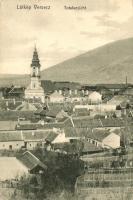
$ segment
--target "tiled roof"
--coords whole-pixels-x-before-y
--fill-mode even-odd
[[[51,131],[47,136],[45,139],[46,141],[51,142],[59,135],[56,133]]]
[[[13,121],[9,120],[11,121],[0,121],[0,130],[15,130],[16,124],[17,126],[17,121]]]
[[[23,139],[22,135],[20,131],[11,131],[5,132],[7,131],[1,131],[0,134],[0,142],[16,141],[23,141]]]
[[[28,151],[26,151],[23,155],[18,158],[20,162],[21,162],[30,170],[34,169],[35,167],[39,166],[43,168],[45,171],[47,168],[47,166],[40,161],[37,157],[30,152]]]
[[[100,129],[84,128],[78,128],[68,127],[64,129],[65,135],[66,137],[71,138],[82,138],[82,139],[86,138],[90,138],[96,140],[101,141],[106,137],[112,133],[113,131],[110,131],[110,129]],[[116,133],[117,135],[121,135],[119,134],[121,133],[117,134],[117,132],[117,131],[115,131],[113,132]],[[118,131],[118,132],[121,132],[119,131]]]
[[[66,117],[58,119],[59,124],[60,123],[64,123],[68,118],[69,117]]]
[[[24,88],[20,87],[15,87],[11,88],[11,90],[9,92],[9,94],[24,94]]]
[[[53,146],[54,150],[59,149],[63,149],[65,144],[67,143],[54,143]]]
[[[36,140],[34,141],[39,140],[45,140],[45,138],[53,131],[51,130],[52,131],[46,130],[37,130],[39,131],[35,130],[37,131],[34,130],[32,131],[24,131],[22,132],[23,136],[23,139],[26,141],[32,141]]]
[[[41,108],[39,108],[36,112],[35,110],[34,114],[38,114],[42,116],[45,116],[56,117],[57,114],[62,110],[63,110],[63,107],[59,106],[54,106],[50,105],[49,107]]]
[[[24,102],[16,108],[16,110],[25,111],[36,111],[37,109],[35,105],[31,103],[25,102]]]
[[[88,134],[88,137],[95,140],[102,142],[104,138],[105,138],[111,134],[110,131],[111,130],[103,130],[93,129],[93,131]]]
[[[127,102],[128,100],[129,99],[125,96],[119,95],[114,96],[110,101],[109,99],[108,104],[112,104],[119,105],[124,102]]]
[[[51,108],[48,110],[42,110],[40,113],[40,115],[42,115],[50,117],[54,117],[54,119],[57,115],[62,109],[63,108],[56,107],[55,108]]]
[[[38,130],[22,131],[0,131],[0,142],[15,141],[41,141],[41,140],[45,141],[46,137],[48,140],[52,140],[52,138],[54,139],[57,134],[52,130],[54,129],[49,129],[51,130]]]
[[[76,153],[76,154],[79,153],[80,149],[81,151],[83,147],[83,145],[82,141],[76,140],[75,142],[71,143],[64,143],[64,146],[62,150],[65,150],[63,151],[67,152],[71,154]]]
[[[39,108],[33,113],[36,114],[40,114],[43,110],[43,108]]]
[[[23,118],[25,118],[25,120],[28,120],[33,118],[33,111],[15,111],[9,110],[7,111],[0,111],[0,121],[10,121],[8,120],[13,121],[18,120],[18,117]]]
[[[33,103],[34,106],[38,109],[43,108],[43,105],[40,103]]]
[[[75,129],[76,128],[86,128],[103,127],[124,127],[125,125],[125,121],[119,118],[115,118],[99,119],[93,119],[89,116],[87,117],[73,117],[73,121]],[[17,130],[28,130],[43,129],[47,129],[55,127],[58,128],[73,127],[73,125],[70,119],[71,118],[65,118],[60,121],[56,123],[47,123],[43,125],[39,124],[40,123],[24,124],[17,127]],[[127,119],[128,124],[129,124],[133,121],[131,119]]]
[[[91,128],[96,127],[116,127],[114,126],[119,127],[124,126],[125,124],[123,120],[115,118],[99,119],[92,119],[88,118],[84,119],[80,118],[82,119],[78,118],[73,118],[73,121],[76,128],[85,127],[83,128],[88,127],[93,127]]]
[[[45,129],[51,129],[55,127],[56,128],[60,128],[64,127],[65,119],[64,121],[57,123],[59,122],[55,123],[46,123],[43,125],[38,123],[28,124],[23,124],[16,127],[16,130],[30,130]]]
[[[83,144],[83,148],[82,152],[93,152],[102,151],[103,150],[102,147],[98,146],[97,146],[94,144],[90,143],[86,141],[83,142],[84,146]]]
[[[37,123],[32,124],[28,123],[30,124],[19,124],[16,126],[16,130],[37,130],[35,129],[39,128],[43,126],[41,124],[37,124]]]
[[[66,127],[64,130],[66,138],[67,137],[78,137],[76,138],[83,137],[81,138],[86,137],[87,137],[88,133],[90,133],[91,129],[89,128],[78,128],[70,127]]]

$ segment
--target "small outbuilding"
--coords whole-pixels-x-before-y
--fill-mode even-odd
[[[19,161],[28,169],[29,173],[34,174],[39,174],[43,173],[47,170],[47,166],[38,159],[35,155],[28,151],[26,151],[23,155],[18,158]]]

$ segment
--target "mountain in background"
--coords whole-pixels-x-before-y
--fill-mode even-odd
[[[41,72],[42,78],[43,80],[62,81],[78,82],[87,84],[110,83],[125,83],[126,77],[127,76],[128,77],[128,81],[129,83],[133,83],[133,38],[130,38],[126,39],[113,42],[95,49],[87,52],[83,54],[67,60],[63,62],[53,66]],[[13,75],[7,76],[1,75],[0,78],[0,87],[3,82],[8,84],[10,83],[14,84],[16,83],[20,85],[27,85],[29,81],[29,76],[27,75]]]
[[[128,82],[133,83],[133,38],[129,38],[129,39],[120,40],[103,46],[87,52],[83,54],[65,61],[54,66],[43,71],[42,72],[42,78],[45,79],[49,79],[59,81],[71,81],[85,83],[93,83],[91,84],[100,83],[125,83],[126,75],[128,78]]]

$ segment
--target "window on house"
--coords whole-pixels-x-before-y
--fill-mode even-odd
[[[70,139],[70,143],[73,143],[75,141],[72,139]]]
[[[12,150],[12,145],[9,145],[9,149]]]

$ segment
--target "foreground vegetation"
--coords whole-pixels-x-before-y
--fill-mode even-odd
[[[48,167],[47,171],[43,174],[38,174],[30,176],[29,177],[23,176],[18,183],[14,188],[11,195],[8,195],[11,197],[7,200],[19,199],[20,200],[45,200],[43,199],[49,200],[58,199],[65,200],[69,199],[74,200],[77,198],[74,194],[74,188],[76,180],[79,175],[83,174],[84,169],[84,165],[83,161],[81,161],[77,155],[72,155],[66,154],[66,155],[54,152],[50,152],[39,148],[31,152],[35,155]]]

